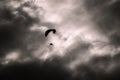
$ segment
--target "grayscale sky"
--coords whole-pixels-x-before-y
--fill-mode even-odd
[[[51,76],[50,74],[47,74],[50,69],[51,75],[54,71],[56,69],[60,70],[58,74],[63,72],[64,73],[68,73],[70,77],[63,75],[62,76],[68,79],[59,79],[62,80],[108,80],[119,80],[120,71],[118,72],[120,65],[119,60],[120,62],[120,33],[119,35],[120,27],[119,29],[120,23],[120,0],[1,0],[0,3],[0,66],[1,64],[0,71],[0,78],[8,74],[9,74],[9,69],[13,75],[18,76],[19,71],[17,68],[20,68],[23,74],[27,67],[31,67],[36,68],[35,71],[41,71],[37,73],[33,73],[38,75],[36,79],[40,78],[38,73],[42,74],[41,72],[42,68],[43,70],[44,76]],[[45,32],[50,29],[55,29],[57,33],[49,32],[47,36],[45,38]],[[28,68],[28,72],[25,73],[27,74],[35,72],[32,68]],[[59,78],[59,76],[57,77],[53,76],[55,80]],[[18,78],[13,76],[13,78],[17,79]],[[54,45],[50,45],[51,42]],[[2,75],[2,71],[5,72]],[[15,74],[14,71],[18,71]]]

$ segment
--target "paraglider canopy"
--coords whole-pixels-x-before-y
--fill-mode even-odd
[[[49,36],[47,35],[52,31],[55,35],[56,31],[55,29],[50,29],[45,32],[45,37]]]

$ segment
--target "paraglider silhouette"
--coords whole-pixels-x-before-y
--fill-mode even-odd
[[[45,36],[46,38],[51,31],[52,31],[55,35],[56,31],[55,29],[49,29],[45,32]],[[51,42],[50,45],[53,45]]]
[[[49,36],[47,35],[52,31],[55,35],[56,31],[55,29],[50,29],[45,32],[45,37]]]

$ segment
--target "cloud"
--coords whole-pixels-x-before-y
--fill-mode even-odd
[[[11,79],[15,80],[18,79],[16,80],[26,79],[33,80],[38,79],[49,80],[47,79],[57,80],[55,79],[60,80],[70,80],[71,78],[70,73],[69,75],[69,71],[68,71],[61,66],[58,66],[58,65],[54,63],[54,64],[48,62],[40,63],[34,61],[32,62],[19,64],[17,63],[12,65],[6,66],[5,65],[4,69],[0,69],[1,73],[0,74],[0,78],[3,79]]]
[[[0,7],[0,17],[1,15],[0,24],[0,43],[1,53],[1,57],[7,55],[5,54],[9,54],[9,51],[13,51],[17,49],[20,49],[23,53],[27,54],[28,52],[30,55],[30,49],[33,50],[33,47],[37,46],[38,40],[41,44],[44,43],[45,39],[43,36],[44,33],[42,32],[34,32],[32,33],[29,29],[33,24],[37,24],[40,23],[41,25],[41,22],[39,22],[39,18],[37,18],[37,13],[35,12],[36,8],[35,9],[31,9],[35,6],[30,5],[26,2],[22,2],[15,0],[17,1],[6,1],[8,0],[2,2],[6,4],[5,5]],[[12,3],[15,3],[15,5],[12,5]],[[27,12],[26,10],[27,8]],[[42,40],[41,38],[42,36]],[[28,48],[29,46],[29,50]],[[31,11],[33,12],[30,12]],[[33,16],[34,15],[36,16]]]
[[[18,79],[17,76],[21,78],[25,77],[29,79],[33,79],[42,78],[47,79],[47,77],[54,79],[71,80],[69,79],[77,80],[82,79],[80,80],[85,80],[89,79],[90,80],[109,79],[113,79],[119,78],[117,70],[119,70],[119,50],[120,52],[119,43],[119,27],[118,29],[119,23],[119,11],[116,6],[120,7],[119,6],[119,1],[107,0],[96,1],[94,0],[88,1],[90,0],[62,0],[40,1],[42,0],[36,1],[33,4],[27,0],[23,0],[21,1],[17,0],[11,1],[6,0],[1,3],[5,3],[5,7],[1,5],[0,12],[1,17],[0,22],[0,48],[1,52],[0,56],[1,64],[1,72],[0,77],[7,76],[14,79]],[[44,36],[45,31],[50,28],[55,28],[57,32],[56,34],[51,34],[47,37]],[[49,45],[52,41],[53,45]],[[34,62],[35,59],[38,62]],[[13,73],[14,75],[10,74]]]

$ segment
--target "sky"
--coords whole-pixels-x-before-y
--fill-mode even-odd
[[[119,33],[120,27],[119,29],[120,21],[120,8],[119,10],[120,4],[120,0],[1,0],[0,3],[0,78],[5,79],[22,80],[20,79],[36,80],[40,79],[45,80],[51,79],[56,80],[107,80],[105,79],[112,80],[119,80],[119,76],[120,74],[119,70],[120,64],[119,65],[120,57],[120,37]],[[46,38],[45,32],[50,29],[55,29],[57,33],[49,32]],[[51,42],[54,45],[50,45]]]

